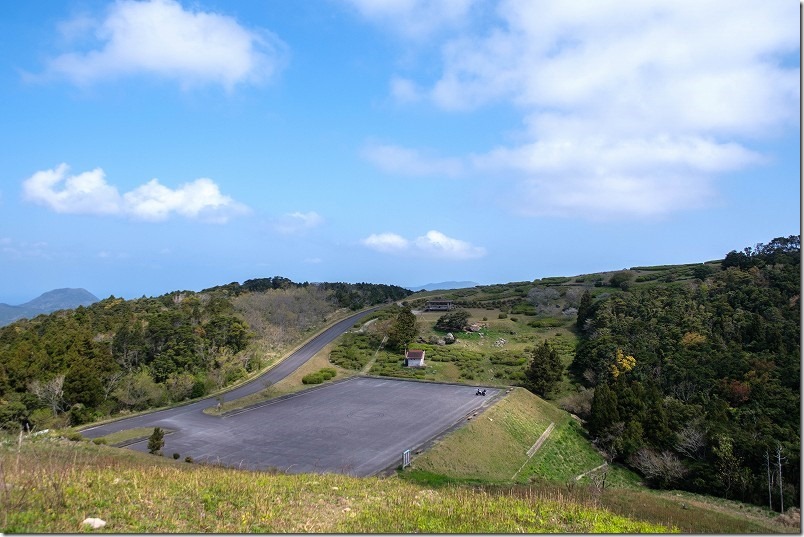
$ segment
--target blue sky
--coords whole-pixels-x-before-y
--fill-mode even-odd
[[[722,258],[728,251],[800,232],[800,171],[799,6],[788,1],[523,1],[329,0],[281,1],[67,0],[42,6],[25,2],[0,3],[0,160],[0,302],[21,303],[55,287],[83,287],[98,295],[131,298],[279,275],[298,281],[361,281],[409,286],[449,280],[497,283],[620,269],[636,265],[686,263]]]

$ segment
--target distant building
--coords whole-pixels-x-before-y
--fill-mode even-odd
[[[448,311],[454,309],[454,304],[452,300],[431,300],[426,302],[425,311]]]
[[[405,367],[425,367],[425,350],[407,350],[405,354]]]

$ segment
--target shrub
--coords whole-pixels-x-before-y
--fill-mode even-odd
[[[193,463],[193,458],[191,456],[187,456],[186,458],[185,456],[184,462],[189,463]]]
[[[302,383],[306,385],[311,384],[320,384],[324,382],[324,378],[318,373],[310,373],[312,374],[305,375],[302,379]]]
[[[306,375],[302,378],[302,384],[319,384],[324,382],[333,378],[337,375],[337,371],[332,368],[323,368],[317,372]]]
[[[174,452],[173,454],[173,458],[174,460],[178,460],[180,458],[180,454]]]
[[[76,442],[81,441],[84,439],[80,432],[74,431],[72,431],[67,434],[66,438],[71,441]]]
[[[148,443],[148,449],[149,453],[157,455],[161,455],[161,450],[164,446],[164,432],[160,427],[155,427],[153,432],[149,438]]]
[[[105,445],[108,443],[106,439],[101,437],[102,438],[96,438],[92,440],[93,443],[97,445]]]

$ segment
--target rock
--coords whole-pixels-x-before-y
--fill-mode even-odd
[[[83,520],[82,524],[87,525],[94,529],[102,528],[106,525],[105,521],[99,518],[87,518]]]
[[[454,343],[456,338],[455,337],[452,333],[447,333],[444,339],[444,340],[446,344],[450,344]]]

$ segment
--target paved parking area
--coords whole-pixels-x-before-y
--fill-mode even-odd
[[[194,412],[154,421],[153,425],[176,431],[166,436],[163,452],[167,457],[178,452],[182,459],[189,455],[195,460],[253,469],[275,468],[292,473],[313,472],[335,472],[358,476],[368,476],[400,463],[404,449],[415,449],[459,422],[483,404],[488,405],[499,390],[489,388],[485,397],[475,395],[476,387],[375,378],[355,377],[348,380],[320,387],[222,417],[216,417]],[[147,452],[147,440],[128,447]]]

